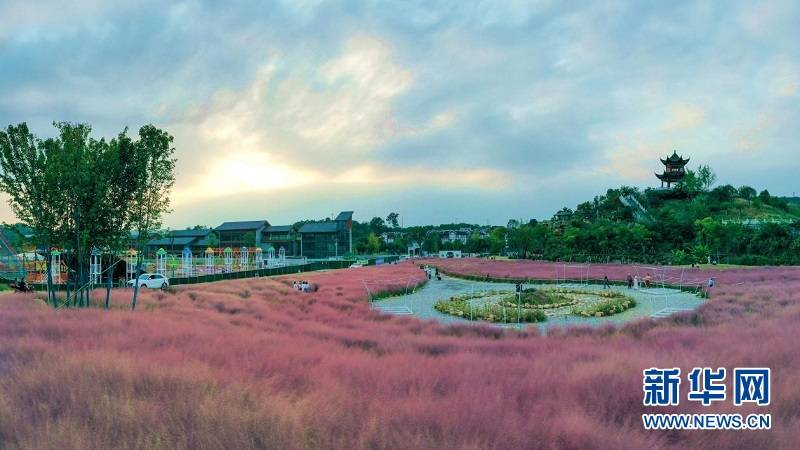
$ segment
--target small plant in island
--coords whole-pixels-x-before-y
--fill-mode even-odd
[[[459,295],[435,303],[434,308],[439,312],[472,320],[485,320],[493,322],[517,322],[518,313],[522,322],[537,322],[546,320],[547,314],[553,315],[557,312],[545,313],[574,305],[572,310],[561,309],[560,313],[569,313],[585,317],[602,317],[622,312],[635,306],[636,302],[625,294],[615,291],[596,291],[569,289],[526,289],[519,293],[500,291],[486,291]],[[477,305],[471,303],[471,300],[486,299],[484,303]]]
[[[637,305],[634,299],[620,294],[620,296],[607,296],[599,302],[577,306],[572,309],[572,314],[587,317],[603,317],[623,312]]]
[[[449,300],[439,301],[434,304],[434,308],[440,312],[470,320],[483,320],[491,322],[508,323],[527,322],[541,322],[546,320],[546,315],[540,309],[509,307],[504,306],[498,303],[489,303],[474,306],[466,299],[463,297],[454,297]]]
[[[509,307],[516,307],[540,309],[552,309],[576,304],[578,300],[572,296],[568,295],[571,291],[558,289],[525,289],[519,294],[512,294],[505,296],[503,300],[498,303],[502,306]]]

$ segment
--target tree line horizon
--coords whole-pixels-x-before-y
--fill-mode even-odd
[[[397,211],[365,222],[353,221],[354,251],[359,254],[406,253],[408,243],[417,242],[428,253],[450,250],[532,259],[582,261],[623,261],[672,264],[700,263],[712,260],[740,264],[800,264],[800,205],[744,185],[738,188],[726,184],[715,187],[716,173],[705,164],[696,170],[687,169],[685,178],[670,190],[621,186],[571,208],[564,207],[548,221],[530,220],[524,223],[513,219],[505,226],[483,226],[466,223],[400,227]],[[90,125],[54,121],[58,136],[40,140],[22,123],[0,130],[0,190],[9,195],[9,204],[20,222],[31,229],[36,248],[68,250],[67,263],[76,288],[86,285],[90,252],[95,248],[114,252],[128,250],[133,230],[137,232],[134,246],[141,253],[147,241],[161,230],[163,215],[171,211],[168,198],[175,181],[174,137],[152,125],[141,126],[136,137],[129,136],[127,127],[111,140],[92,138]],[[471,227],[474,231],[465,242],[442,242],[436,230]],[[723,218],[729,214],[754,218],[764,214],[783,215],[781,222],[756,225]],[[639,220],[632,208],[619,201],[622,196],[634,197],[651,215],[650,220]],[[381,232],[400,231],[404,233],[389,244],[379,238]],[[89,302],[83,291],[72,300],[79,306]],[[48,299],[56,305],[55,293],[48,275]],[[137,288],[133,291],[132,308],[135,304]],[[485,236],[478,232],[478,228],[489,231]],[[296,227],[311,220],[300,220]]]

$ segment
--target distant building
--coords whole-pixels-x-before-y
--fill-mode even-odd
[[[464,245],[466,244],[472,232],[471,229],[462,228],[457,230],[444,230],[440,231],[441,235],[441,244],[454,243],[460,243]]]
[[[346,253],[352,253],[352,211],[343,211],[332,221],[306,223],[299,228],[300,240],[300,255],[313,259],[318,259],[341,256]]]
[[[146,244],[146,252],[151,253],[156,252],[160,247],[171,253],[181,252],[186,247],[191,248],[193,252],[200,252],[206,249],[209,245],[207,238],[212,229],[202,229],[196,230],[172,230],[167,232],[165,236],[149,240]]]
[[[235,248],[240,248],[244,246],[251,247],[260,247],[262,243],[263,233],[266,228],[270,226],[268,220],[254,220],[252,221],[245,221],[225,222],[214,229],[214,231],[219,241],[219,247],[224,248],[228,247]]]
[[[550,222],[550,226],[557,228],[563,228],[567,226],[574,216],[574,212],[568,208],[563,208],[555,214]]]
[[[389,231],[381,233],[380,238],[383,242],[387,244],[393,244],[396,240],[401,239],[405,236],[405,232],[395,231]]]
[[[667,188],[670,188],[672,183],[676,183],[682,180],[685,176],[685,165],[689,162],[690,158],[684,159],[680,156],[674,150],[672,155],[659,161],[665,166],[664,172],[660,174],[656,173],[656,177],[661,181],[661,186],[663,189],[665,182]]]
[[[275,250],[275,254],[278,255],[282,247],[286,256],[299,256],[300,252],[300,237],[294,225],[270,225],[263,230],[262,234],[261,245],[264,250],[268,250],[270,246]]]
[[[417,242],[413,242],[409,244],[408,244],[407,248],[408,256],[410,257],[414,257],[421,256],[421,252],[422,250],[420,244]]]
[[[444,250],[439,252],[439,258],[462,258],[462,252],[458,250]]]

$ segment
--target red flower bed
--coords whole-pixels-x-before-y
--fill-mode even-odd
[[[659,322],[645,320],[620,328],[556,330],[548,336],[469,325],[451,327],[412,318],[382,315],[370,309],[362,279],[376,280],[370,286],[396,287],[398,279],[425,279],[415,265],[406,264],[343,270],[272,279],[255,279],[176,287],[172,292],[144,292],[140,311],[127,311],[130,290],[115,291],[113,301],[117,309],[54,310],[26,295],[0,294],[0,442],[12,448],[367,448],[683,448],[792,448],[800,438],[800,363],[796,343],[800,337],[800,269],[784,268],[714,272],[720,283],[709,302],[696,311]],[[681,412],[769,412],[774,416],[772,432],[646,432],[642,426],[642,368],[710,366],[771,366],[773,399],[767,408],[733,407],[731,402],[707,407],[686,403],[665,410]],[[555,266],[545,262],[441,261],[450,270],[473,274],[555,277]],[[320,286],[316,293],[302,293],[291,289],[292,279],[306,279]],[[605,266],[610,278],[621,279],[628,273],[625,267]]]

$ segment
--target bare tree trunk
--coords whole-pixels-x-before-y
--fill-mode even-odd
[[[48,300],[52,303],[54,307],[57,307],[57,303],[55,295],[53,291],[52,274],[52,266],[51,268],[52,259],[50,253],[50,246],[48,245],[46,254],[47,262],[46,260],[47,280],[47,284]]]
[[[88,306],[88,303],[86,299],[86,289],[84,289],[86,284],[86,280],[83,262],[81,253],[78,251],[78,273],[77,277],[78,279],[76,289],[78,289],[79,294],[78,298],[79,306],[84,307]]]
[[[134,311],[136,307],[137,303],[139,286],[139,273],[141,270],[141,257],[139,253],[137,253],[136,260],[136,267],[135,276],[134,289],[132,303],[132,311]]]
[[[65,299],[67,306],[72,306],[73,302],[71,298],[72,293],[71,286],[71,281],[69,267],[68,268],[66,273],[65,288],[66,297]]]
[[[113,261],[113,257],[112,257],[107,270],[106,296],[105,299],[105,309],[110,309],[110,294],[112,286],[113,280],[114,269],[115,265]]]

